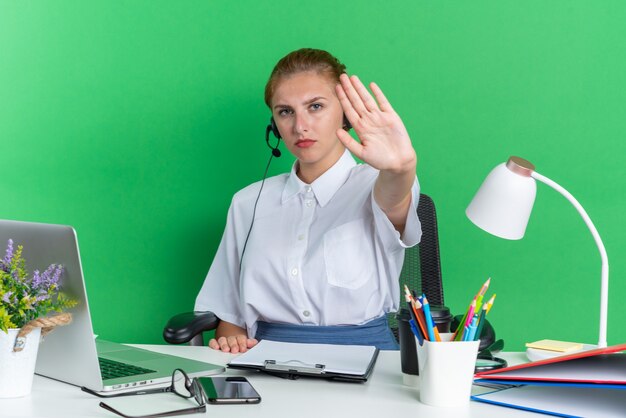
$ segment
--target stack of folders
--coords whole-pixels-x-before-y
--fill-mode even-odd
[[[626,417],[626,343],[609,347],[591,350],[544,360],[476,374],[475,383],[481,385],[502,385],[500,389],[479,395],[472,396],[472,400],[503,406],[566,417]]]

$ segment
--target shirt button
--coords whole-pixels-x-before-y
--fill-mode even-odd
[[[307,193],[310,193],[312,191],[312,187],[311,186],[307,186],[305,189]]]
[[[297,276],[298,272],[298,269],[297,268],[293,268],[291,271],[291,275],[293,276]]]
[[[307,207],[311,207],[313,202],[311,201],[313,200],[306,200],[305,203]]]
[[[306,237],[304,236],[306,235],[302,234],[298,236],[298,240],[302,240]]]
[[[308,310],[305,310],[304,312],[303,310],[303,314],[305,317],[309,317],[310,316],[310,312]]]

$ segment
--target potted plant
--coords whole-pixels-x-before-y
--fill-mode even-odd
[[[52,264],[42,272],[35,270],[32,275],[27,274],[26,261],[22,258],[23,246],[18,245],[15,250],[13,240],[9,240],[4,258],[0,260],[0,398],[24,396],[30,394],[32,383],[40,336],[52,330],[55,326],[68,324],[71,319],[70,314],[62,312],[76,305],[76,301],[68,297],[60,291],[60,280],[64,270],[62,265]]]

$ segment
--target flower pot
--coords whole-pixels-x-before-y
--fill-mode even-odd
[[[25,338],[23,349],[20,351],[14,351],[15,341],[20,329],[9,329],[7,334],[0,329],[0,398],[10,398],[21,397],[29,395],[31,391],[40,339],[41,328],[34,328]]]

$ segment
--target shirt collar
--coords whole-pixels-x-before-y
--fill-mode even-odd
[[[352,168],[357,165],[347,148],[337,162],[310,185],[320,206],[324,207],[332,198],[337,191],[345,182],[348,178]],[[293,197],[307,186],[297,175],[296,172],[298,162],[296,161],[293,165],[283,191],[281,204]]]

